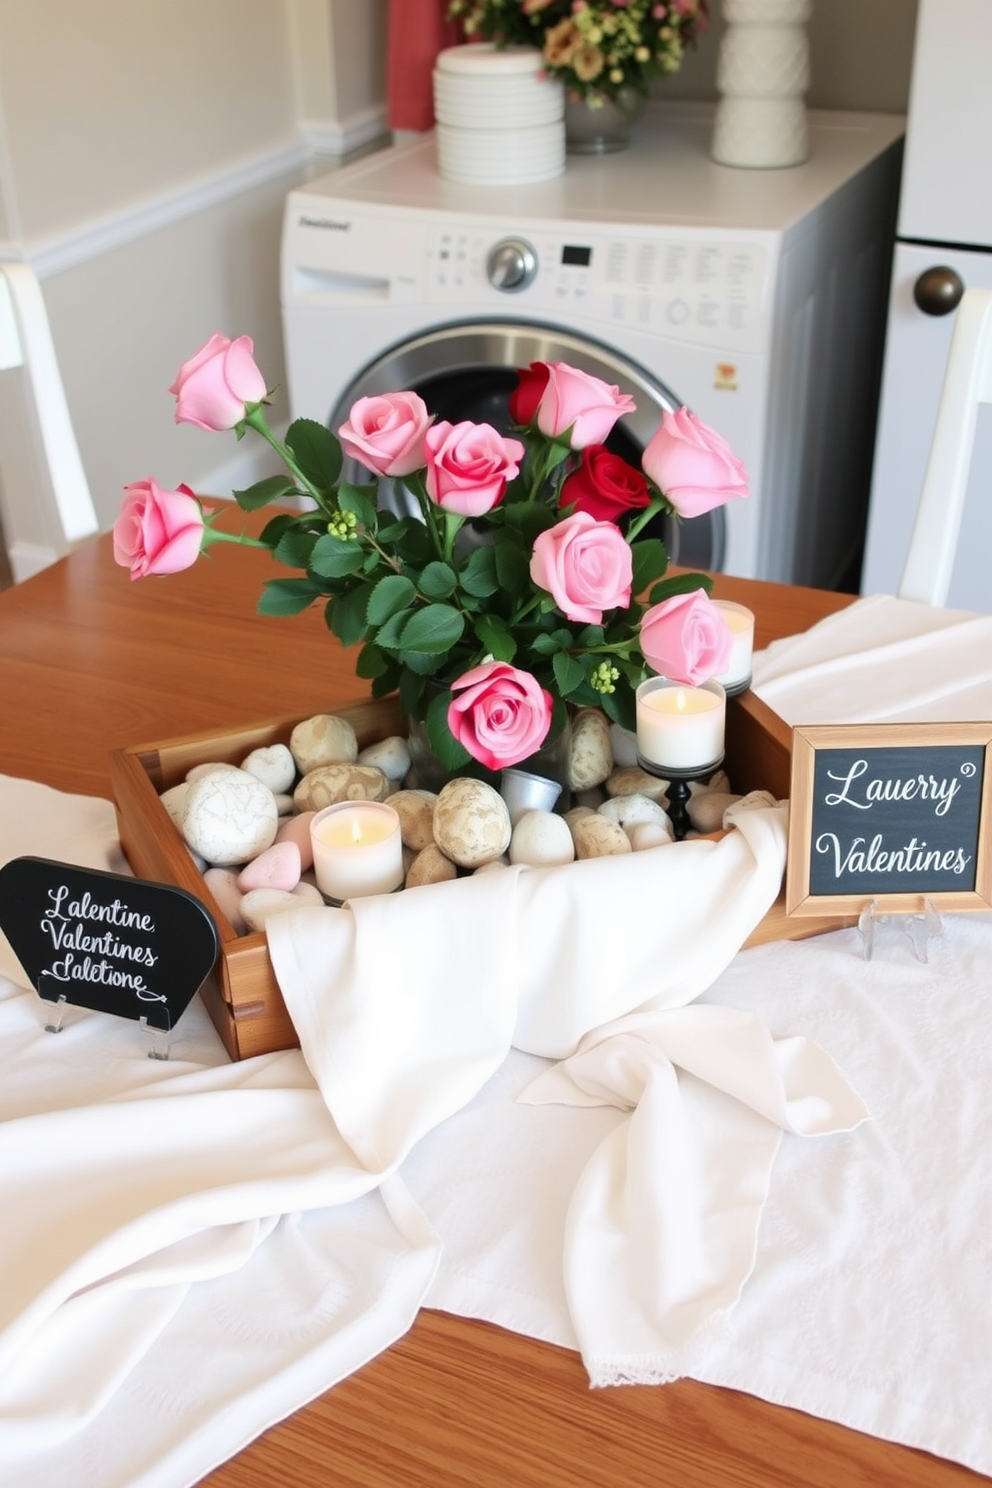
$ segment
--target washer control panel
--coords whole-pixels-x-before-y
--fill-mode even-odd
[[[703,346],[750,351],[760,350],[771,313],[770,287],[775,249],[772,244],[744,239],[705,238],[673,229],[639,235],[554,237],[544,234],[497,234],[480,227],[438,228],[427,236],[427,293],[429,302],[451,309],[491,299],[504,305],[509,294],[533,312],[560,319],[573,313],[605,325],[628,325],[650,333]]]

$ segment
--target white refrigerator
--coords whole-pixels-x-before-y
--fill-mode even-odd
[[[992,0],[919,0],[917,25],[873,473],[861,586],[862,593],[894,592],[900,580],[934,426],[957,300],[965,287],[992,287]],[[980,409],[963,523],[947,606],[992,612],[992,406]]]

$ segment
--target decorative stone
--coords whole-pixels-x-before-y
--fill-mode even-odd
[[[741,798],[737,796],[723,791],[708,791],[690,797],[686,808],[689,819],[694,829],[701,833],[710,833],[723,829],[725,810]]]
[[[178,829],[182,831],[182,812],[189,786],[188,782],[184,781],[166,790],[160,795],[159,800]]]
[[[291,890],[291,897],[300,904],[306,905],[324,906],[324,897],[315,884],[303,880]]]
[[[300,853],[302,871],[306,873],[313,865],[313,849],[310,834],[310,823],[315,813],[311,811],[304,811],[283,821],[277,830],[276,843],[288,841],[295,843]]]
[[[572,829],[576,857],[580,860],[611,855],[623,855],[632,851],[631,843],[622,828],[598,813],[592,813],[576,821]]]
[[[277,795],[291,791],[296,779],[296,765],[290,749],[285,744],[277,743],[272,745],[260,747],[250,752],[240,767],[257,778]]]
[[[188,772],[186,778],[187,783],[192,783],[213,772],[220,771],[237,771],[239,767],[228,762],[216,761],[212,762],[204,762],[192,767]]]
[[[722,769],[718,769],[707,781],[699,781],[693,780],[688,783],[691,796],[711,791],[721,791],[725,793],[731,793],[732,789],[728,774]]]
[[[413,888],[457,879],[457,867],[435,844],[431,843],[420,851],[414,858],[406,875],[405,888]]]
[[[639,822],[652,822],[670,826],[670,818],[658,802],[642,794],[612,797],[599,808],[599,814],[625,829]]]
[[[502,856],[482,865],[473,870],[473,875],[477,875],[497,870],[507,869],[510,865],[506,858]]]
[[[660,800],[667,796],[668,782],[656,777],[634,765],[615,770],[606,781],[606,790],[610,797],[642,794],[652,800]]]
[[[301,722],[292,731],[289,747],[300,773],[305,775],[322,766],[353,763],[357,760],[358,748],[356,735],[349,721],[336,715],[319,714]]]
[[[586,816],[597,815],[596,810],[590,806],[584,805],[579,805],[571,807],[563,816],[563,819],[571,830],[576,822]]]
[[[651,821],[634,822],[624,829],[633,851],[638,852],[673,843],[675,839],[671,828],[666,823]]]
[[[292,794],[281,792],[274,794],[277,806],[277,810],[280,818],[287,817],[293,814],[295,810],[295,802]]]
[[[300,908],[300,899],[294,893],[274,888],[257,888],[245,895],[242,901],[242,913],[249,932],[257,933],[263,930],[266,922],[275,915]]]
[[[203,875],[204,883],[210,891],[223,915],[238,935],[244,934],[247,929],[241,907],[243,895],[237,884],[237,874],[230,869],[213,867],[208,867]]]
[[[593,810],[598,810],[602,803],[607,799],[605,789],[601,786],[597,786],[572,794],[573,806],[579,805],[587,807]]]
[[[502,855],[508,848],[511,836],[511,826],[508,808],[499,793],[487,783],[468,777],[458,777],[448,782],[439,793],[434,814],[434,835],[436,844],[446,856],[459,866],[473,868]]]
[[[610,741],[610,726],[605,714],[597,708],[580,709],[572,721],[569,764],[569,784],[573,790],[584,790],[602,784],[613,770],[613,756]]]
[[[724,827],[729,828],[733,825],[737,816],[751,810],[773,808],[779,804],[776,798],[769,792],[762,790],[755,790],[733,801],[725,808],[722,821]]]
[[[275,888],[290,892],[300,881],[302,866],[300,848],[294,840],[278,841],[245,866],[238,876],[237,885],[243,893],[262,888]]]
[[[361,750],[357,757],[357,762],[364,765],[370,765],[381,770],[388,780],[401,783],[411,767],[410,751],[406,740],[400,736],[390,736]]]
[[[183,809],[182,832],[186,843],[210,864],[221,866],[244,864],[273,844],[278,826],[278,814],[273,793],[253,776],[239,770],[227,768],[208,772],[190,784]]]
[[[403,789],[389,797],[390,805],[397,811],[400,821],[401,839],[404,845],[418,852],[434,842],[433,822],[437,796],[434,792],[418,789]]]
[[[298,784],[294,793],[294,803],[298,812],[319,810],[326,806],[349,800],[382,801],[387,793],[386,777],[377,768],[341,763],[320,766],[308,772]]]
[[[562,817],[547,811],[531,810],[523,813],[514,826],[509,849],[510,863],[531,866],[553,866],[571,863],[575,857],[575,846],[568,825]]]
[[[615,768],[621,768],[637,765],[637,744],[636,733],[613,722],[610,726],[610,742]]]

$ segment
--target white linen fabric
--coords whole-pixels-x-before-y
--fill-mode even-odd
[[[966,722],[992,719],[992,617],[938,608],[881,594],[860,599],[801,634],[777,640],[753,658],[752,689],[790,725],[896,722]]]

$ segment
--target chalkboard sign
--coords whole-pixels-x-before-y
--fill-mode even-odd
[[[989,909],[992,890],[992,842],[988,831],[992,724],[941,724],[937,723],[800,727],[793,730],[786,906],[788,915],[859,912],[874,900],[879,912],[918,912],[926,898],[945,910]]]
[[[214,964],[219,945],[215,923],[200,900],[180,888],[39,858],[21,856],[0,867],[0,924],[39,997],[56,1004],[62,996],[68,1004],[141,1021],[159,1030],[171,1032]]]

